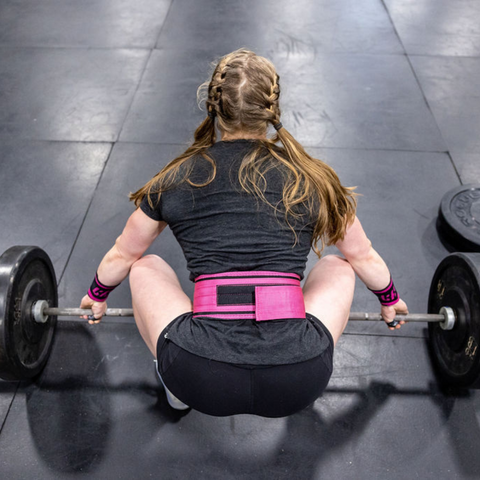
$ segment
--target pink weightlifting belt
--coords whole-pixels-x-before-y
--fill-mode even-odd
[[[301,319],[306,317],[303,293],[300,283],[300,278],[297,274],[266,271],[243,271],[201,275],[195,279],[195,286],[193,308],[193,317],[208,317],[227,320],[246,319],[261,321],[280,319]]]

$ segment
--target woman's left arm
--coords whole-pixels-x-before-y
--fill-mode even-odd
[[[131,266],[140,258],[166,226],[166,222],[154,220],[148,217],[139,207],[129,218],[122,233],[117,239],[114,246],[110,249],[104,257],[99,266],[97,272],[99,282],[106,286],[115,286],[119,284],[128,276]],[[87,295],[84,296],[81,302],[80,308],[92,308],[95,318],[98,322],[105,312],[106,308],[106,302],[96,302]],[[96,323],[91,320],[90,323]],[[88,319],[85,315],[83,318]]]

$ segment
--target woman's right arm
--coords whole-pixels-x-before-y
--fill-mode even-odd
[[[378,291],[384,289],[389,285],[391,277],[389,270],[386,264],[379,254],[374,250],[370,241],[367,237],[359,220],[355,218],[354,222],[348,227],[344,239],[336,243],[336,246],[346,259],[352,266],[357,275],[370,290]],[[408,306],[400,299],[397,303],[391,306],[382,306],[382,315],[386,322],[392,321],[396,314],[404,314],[408,313]]]

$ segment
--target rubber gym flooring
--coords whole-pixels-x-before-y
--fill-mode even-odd
[[[42,246],[53,259],[59,283],[60,306],[77,307],[98,265],[133,210],[126,197],[186,147],[204,114],[196,105],[196,88],[209,76],[211,61],[242,46],[273,59],[281,77],[284,124],[311,152],[334,166],[345,185],[356,185],[360,194],[358,215],[374,245],[386,260],[411,312],[426,312],[431,277],[438,263],[447,255],[434,226],[442,195],[459,184],[480,183],[480,3],[475,0],[295,0],[96,0],[5,0],[0,3],[0,252],[15,244]],[[334,373],[328,391],[309,408],[288,418],[267,419],[246,415],[219,419],[191,411],[183,414],[171,410],[155,376],[152,359],[131,320],[105,321],[96,327],[65,321],[59,323],[52,354],[44,372],[35,382],[0,382],[0,478],[5,479],[312,479],[480,479],[480,397],[478,391],[450,394],[439,389],[429,360],[426,325],[408,325],[393,334],[381,324],[350,323],[336,350]],[[170,231],[165,231],[151,249],[174,266],[187,293],[193,294],[183,256]],[[358,282],[352,311],[378,311],[377,299]],[[128,281],[110,296],[109,306],[130,307]],[[311,254],[307,272],[316,261]]]

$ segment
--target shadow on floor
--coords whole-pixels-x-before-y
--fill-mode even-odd
[[[62,332],[62,339],[55,348],[55,357],[35,383],[22,383],[19,390],[26,395],[26,408],[31,437],[39,458],[53,471],[64,473],[93,473],[106,461],[111,448],[125,449],[128,445],[118,445],[118,429],[131,435],[127,443],[141,450],[150,437],[162,438],[162,430],[168,424],[174,424],[184,419],[189,424],[199,422],[198,411],[188,418],[189,411],[177,412],[169,407],[163,391],[155,382],[141,376],[128,380],[120,365],[114,373],[107,368],[106,356],[92,331],[81,324]],[[239,476],[253,474],[262,463],[273,477],[285,478],[285,472],[295,472],[296,478],[313,479],[318,472],[318,468],[332,452],[362,437],[374,417],[381,414],[382,409],[388,399],[406,396],[430,399],[432,405],[438,408],[460,471],[468,475],[476,475],[480,470],[480,458],[473,450],[480,442],[480,427],[471,393],[467,390],[455,390],[442,389],[433,383],[426,388],[398,388],[387,382],[372,382],[363,388],[328,387],[325,393],[352,396],[349,406],[327,417],[315,405],[281,421],[285,422],[285,428],[271,455],[263,458],[260,443],[257,461],[237,463],[235,452],[225,449],[209,456],[205,466],[214,461],[212,468],[222,464],[235,466],[235,474]],[[198,431],[202,424],[210,430],[209,435],[224,434],[221,430],[222,422],[203,415],[199,426],[191,425],[191,438],[174,431],[176,442],[199,442]],[[15,392],[17,384],[0,382],[0,392]],[[117,376],[117,382],[111,376]]]

